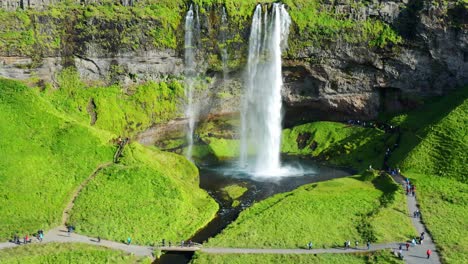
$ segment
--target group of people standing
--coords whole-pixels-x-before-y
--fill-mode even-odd
[[[21,240],[18,234],[15,234],[10,242],[20,245],[21,244],[25,244],[32,243],[32,238],[27,233],[23,238],[23,242],[21,242]],[[44,231],[42,230],[38,230],[36,236],[37,240],[41,242],[43,241],[44,235]]]
[[[409,251],[410,246],[415,247],[418,243],[417,239],[416,237],[411,240],[411,244],[408,242],[405,243],[407,244],[401,244],[399,245],[398,256],[401,259],[403,259],[403,246],[407,247],[406,248],[406,251]],[[425,232],[422,232],[419,237],[419,244],[422,245],[425,237]],[[427,258],[429,259],[432,253],[432,252],[429,248],[426,252]]]

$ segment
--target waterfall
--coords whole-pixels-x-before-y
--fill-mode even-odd
[[[188,148],[187,147],[186,157],[191,160],[193,145],[193,138],[195,127],[195,125],[198,114],[197,106],[194,102],[194,83],[196,75],[196,70],[195,55],[196,49],[195,40],[200,34],[200,26],[197,9],[198,10],[196,6],[195,19],[193,7],[191,4],[185,18],[185,43],[184,52],[185,74],[186,83],[185,86],[185,94],[187,101],[185,107],[185,116],[188,120],[187,133],[186,133]],[[193,37],[195,32],[195,38]]]
[[[227,73],[228,67],[227,63],[228,61],[227,44],[226,42],[227,38],[227,34],[228,24],[226,11],[224,6],[222,10],[220,34],[221,34],[221,42],[222,46],[221,53],[223,72],[223,80],[226,81],[227,77]]]
[[[281,110],[282,106],[281,89],[283,85],[282,80],[281,58],[282,50],[286,48],[291,20],[284,6],[278,3],[274,3],[270,15],[266,12],[262,15],[262,5],[257,5],[253,16],[249,41],[249,50],[245,81],[246,90],[242,99],[241,108],[241,134],[240,165],[255,175],[277,175],[281,171],[280,156],[281,134]],[[251,153],[253,157],[248,157]]]

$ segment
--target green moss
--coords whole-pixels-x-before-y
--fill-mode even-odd
[[[226,200],[231,201],[232,201],[232,207],[236,207],[240,205],[240,201],[238,200],[248,189],[245,187],[238,185],[230,185],[226,186],[221,189],[225,195],[224,195]]]
[[[30,264],[37,263],[117,263],[121,264],[128,263],[151,263],[151,259],[147,258],[139,258],[123,252],[123,251],[111,250],[104,247],[75,243],[49,243],[45,244],[33,244],[25,246],[6,249],[0,251],[0,258],[4,264],[21,263]]]

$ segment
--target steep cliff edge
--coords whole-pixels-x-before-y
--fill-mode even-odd
[[[283,68],[285,83],[283,94],[288,122],[295,123],[316,119],[374,118],[380,110],[398,110],[413,106],[421,96],[441,94],[468,83],[468,14],[466,2],[413,0],[395,1],[303,1],[285,0],[293,21],[287,53],[284,57]],[[131,84],[149,80],[164,80],[168,78],[183,78],[183,21],[190,1],[140,1],[130,2],[110,1],[96,2],[31,1],[28,10],[11,11],[14,4],[24,1],[2,1],[2,7],[10,11],[0,10],[0,76],[22,79],[38,78],[54,83],[58,71],[69,66],[76,67],[83,80],[90,82]],[[209,79],[199,97],[210,98],[202,112],[208,114],[235,112],[242,85],[242,74],[246,59],[251,13],[257,1],[209,0],[196,0],[200,22],[197,59],[200,76]],[[222,78],[223,70],[221,51],[224,47],[228,52],[227,78]],[[228,25],[221,25],[221,15],[223,6],[227,11]],[[225,31],[225,41],[221,42],[221,31]]]

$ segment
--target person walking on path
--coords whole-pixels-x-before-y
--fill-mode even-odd
[[[358,245],[359,243],[356,239],[355,244],[355,248],[358,249]]]
[[[427,255],[427,259],[429,259],[432,252],[429,248],[426,253]]]
[[[312,242],[311,241],[306,245],[308,245],[308,249],[311,250],[312,248]]]
[[[99,235],[97,238],[97,242],[100,243],[101,239]]]
[[[370,248],[370,241],[367,241],[367,250],[371,249]]]
[[[407,242],[406,245],[406,250],[409,251],[410,244]]]
[[[130,245],[132,240],[131,239],[129,236],[127,239],[127,245]]]

